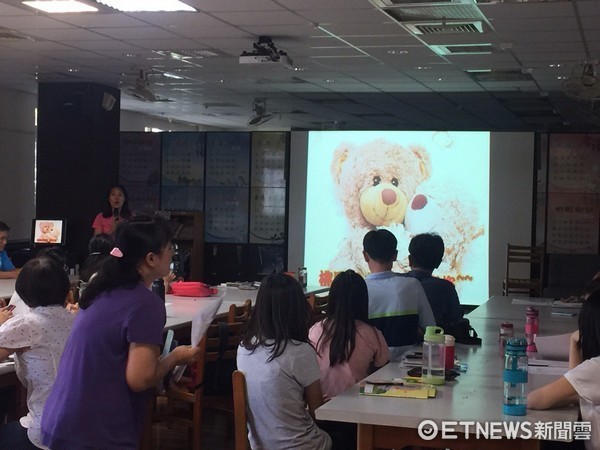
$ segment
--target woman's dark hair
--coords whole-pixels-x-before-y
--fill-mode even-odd
[[[114,243],[108,234],[101,233],[92,237],[88,246],[89,254],[82,266],[80,274],[80,279],[85,282],[88,282],[92,275],[98,271],[104,261],[108,258],[111,258],[109,254],[115,244]]]
[[[16,280],[15,289],[17,293],[23,300],[25,304],[31,308],[48,306],[53,305],[64,305],[70,288],[70,284],[69,279],[61,264],[54,258],[47,256],[37,257],[27,262],[22,268]]]
[[[252,351],[261,346],[266,347],[271,347],[271,354],[268,360],[269,362],[283,353],[290,340],[302,342],[308,342],[308,331],[311,315],[310,307],[300,284],[293,278],[287,275],[279,273],[273,273],[262,280],[257,296],[256,303],[241,342],[243,347]]]
[[[368,323],[368,292],[365,280],[358,274],[352,270],[348,270],[337,275],[331,284],[327,306],[327,318],[322,322],[323,332],[316,345],[318,354],[329,345],[330,368],[349,360],[355,348],[356,327],[355,320]]]
[[[578,318],[579,328],[579,338],[577,345],[582,354],[583,361],[595,357],[600,356],[600,291],[598,290],[593,293],[584,301]]]
[[[122,185],[118,184],[114,184],[108,189],[106,197],[107,201],[103,209],[102,213],[103,217],[107,218],[113,216],[113,209],[110,203],[109,197],[112,189],[117,188],[121,190],[124,196],[124,202],[121,208],[120,213],[122,218],[130,218],[132,214],[129,208],[129,199],[128,194],[126,190]]]
[[[79,303],[82,309],[88,308],[100,293],[120,288],[133,288],[140,282],[141,277],[138,271],[139,266],[145,258],[148,253],[158,254],[165,249],[171,239],[171,231],[167,221],[159,217],[150,218],[136,217],[128,222],[122,222],[117,226],[114,246],[119,248],[123,256],[107,258],[100,267],[95,277],[91,280],[82,294]]]

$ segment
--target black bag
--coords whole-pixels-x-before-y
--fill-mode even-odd
[[[477,333],[474,329],[470,324],[469,320],[465,318],[461,318],[451,326],[445,328],[445,333],[454,336],[456,343],[471,345],[481,345],[482,340],[479,338]]]

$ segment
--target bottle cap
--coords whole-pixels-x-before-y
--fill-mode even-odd
[[[443,328],[435,326],[427,326],[425,332],[424,337],[424,341],[429,342],[444,343],[445,339],[444,336],[444,332]]]
[[[451,335],[447,334],[445,334],[445,345],[447,346],[451,346],[455,345],[455,337]]]
[[[527,341],[525,338],[512,338],[507,341],[506,348],[506,352],[526,355]]]

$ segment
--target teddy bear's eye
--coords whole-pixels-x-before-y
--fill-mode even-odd
[[[373,179],[373,186],[375,186],[379,185],[381,181],[381,177],[379,176],[374,176]]]
[[[396,178],[392,178],[391,183],[395,186],[397,187],[399,183],[398,179]]]

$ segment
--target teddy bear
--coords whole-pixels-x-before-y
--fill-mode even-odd
[[[57,226],[53,223],[49,231],[49,235],[51,236],[49,242],[53,243],[57,243],[59,240],[61,232],[60,231]]]
[[[54,227],[53,222],[45,222],[43,221],[39,223],[40,234],[37,240],[38,242],[47,243],[55,242],[53,233],[51,233]]]
[[[340,201],[349,225],[349,230],[340,246],[340,250],[331,261],[329,268],[332,273],[352,268],[363,275],[369,274],[369,270],[362,254],[362,240],[366,232],[381,227],[388,227],[399,239],[399,248],[408,242],[405,235],[404,222],[409,200],[413,197],[418,186],[429,178],[431,170],[430,158],[425,148],[418,145],[403,146],[384,139],[377,139],[359,146],[343,143],[335,150],[330,168],[335,186],[337,197]]]
[[[445,247],[444,259],[436,271],[437,276],[449,279],[454,282],[470,281],[470,272],[465,262],[465,256],[471,249],[474,242],[485,233],[479,212],[481,208],[472,197],[464,186],[455,180],[447,180],[439,179],[435,181],[429,180],[418,186],[408,205],[404,222],[406,233],[410,237],[422,233],[438,233],[444,241]],[[398,261],[398,266],[408,271],[408,259],[404,257]]]

